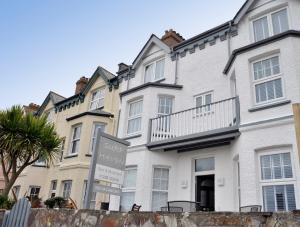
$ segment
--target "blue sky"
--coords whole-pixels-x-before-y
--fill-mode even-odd
[[[75,83],[80,76],[90,77],[99,64],[114,73],[117,71],[117,65],[121,62],[131,64],[142,47],[152,33],[161,37],[166,29],[172,28],[178,32],[185,38],[189,38],[213,27],[232,19],[245,0],[213,0],[207,1],[201,0],[126,0],[97,1],[91,0],[87,1],[79,0],[35,0],[17,1],[1,0],[0,6],[0,109],[7,108],[15,104],[27,104],[31,102],[41,104],[50,90],[54,91],[66,97],[74,95]]]

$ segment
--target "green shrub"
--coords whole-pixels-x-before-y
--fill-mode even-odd
[[[0,195],[0,209],[5,209],[9,210],[12,209],[12,208],[14,204],[16,202],[10,199],[6,196]]]
[[[66,203],[66,200],[64,198],[60,197],[55,197],[47,199],[44,203],[47,207],[52,209],[52,208],[56,207],[61,208],[65,207]]]

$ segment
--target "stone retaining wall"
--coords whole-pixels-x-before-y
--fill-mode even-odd
[[[88,227],[102,226],[105,227],[158,227],[167,227],[171,226],[180,227],[216,226],[227,226],[266,227],[284,226],[289,227],[300,227],[300,211],[285,213],[243,213],[217,212],[177,213],[169,213],[159,212],[155,213],[149,212],[131,212],[127,213],[86,210],[63,210],[33,209],[29,217],[28,227]],[[2,222],[3,212],[0,212],[0,220]]]

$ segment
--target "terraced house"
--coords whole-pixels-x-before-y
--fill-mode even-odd
[[[198,201],[204,210],[227,211],[238,211],[240,206],[261,205],[265,211],[275,211],[292,210],[300,207],[299,179],[299,155],[297,146],[292,105],[300,102],[300,2],[296,0],[248,0],[231,20],[185,41],[176,31],[168,30],[162,38],[152,35],[130,65],[120,63],[118,77],[121,82],[121,110],[118,136],[131,142],[128,152],[126,175],[121,199],[111,196],[110,209],[128,210],[133,203],[141,204],[143,210],[160,210],[169,200],[179,200]]]
[[[118,86],[114,75],[101,67],[98,68],[90,79],[83,77],[77,81],[75,95],[66,98],[51,91],[37,111],[37,115],[46,114],[49,122],[54,122],[57,132],[63,139],[60,158],[54,166],[48,166],[41,160],[36,163],[25,170],[17,180],[14,186],[14,189],[19,198],[25,195],[30,196],[39,196],[43,201],[50,197],[59,196],[66,198],[70,197],[74,200],[78,207],[82,207],[85,194],[92,149],[95,142],[95,132],[100,128],[105,132],[114,135],[116,134],[119,108],[119,97]],[[108,197],[102,194],[98,194],[94,196],[96,208],[102,202],[108,201]]]

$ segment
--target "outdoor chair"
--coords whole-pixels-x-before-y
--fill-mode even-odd
[[[3,219],[2,226],[3,227],[27,227],[27,223],[28,219],[30,213],[31,205],[27,198],[23,198],[16,202],[11,211],[6,211]]]
[[[263,208],[259,205],[251,205],[247,206],[244,206],[240,207],[240,212],[261,212],[261,208]]]
[[[169,207],[161,207],[161,211],[166,212],[183,212],[183,208],[182,207],[178,207],[173,206]]]
[[[131,211],[134,211],[139,212],[139,211],[141,207],[142,206],[136,205],[138,204],[133,204]]]
[[[167,202],[168,206],[168,210],[171,212],[171,210],[178,210],[178,208],[182,208],[182,211],[179,212],[195,212],[200,210],[200,203],[191,201],[169,201],[170,202]]]

